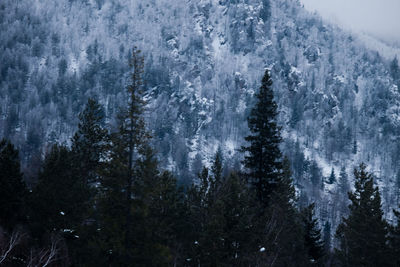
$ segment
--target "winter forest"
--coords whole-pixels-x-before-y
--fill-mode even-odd
[[[320,17],[305,10],[298,0],[32,0],[2,0],[0,8],[0,266],[400,266],[400,70],[395,50],[377,51],[365,45],[362,38],[326,22]]]

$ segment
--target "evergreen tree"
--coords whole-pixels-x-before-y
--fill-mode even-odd
[[[389,257],[387,243],[388,226],[386,222],[383,218],[383,213],[381,207],[381,199],[378,187],[374,186],[373,178],[371,174],[366,171],[366,166],[362,163],[359,168],[354,170],[355,184],[355,192],[348,193],[351,203],[349,206],[350,214],[347,218],[343,218],[342,222],[338,227],[336,235],[340,243],[339,249],[337,250],[338,258],[342,266],[389,266]]]
[[[329,221],[326,221],[323,228],[323,241],[326,254],[327,253],[329,253],[331,249],[331,225]]]
[[[248,176],[256,192],[260,202],[267,206],[270,200],[272,192],[274,192],[278,186],[280,176],[282,175],[282,156],[279,147],[281,141],[280,128],[277,124],[277,105],[273,98],[272,81],[270,78],[268,69],[266,70],[259,91],[256,95],[257,101],[248,118],[248,124],[251,134],[244,139],[250,144],[241,148],[245,154],[244,164],[248,171]]]
[[[334,184],[336,181],[336,176],[334,170],[334,168],[332,168],[331,173],[329,177],[328,182],[330,184]]]
[[[214,178],[213,180],[215,185],[214,186],[214,187],[218,187],[220,185],[222,178],[222,168],[223,162],[222,151],[220,147],[218,147],[218,149],[216,153],[214,158],[214,162],[211,168]]]
[[[133,48],[130,65],[133,69],[131,76],[131,84],[127,86],[128,96],[127,108],[121,111],[119,118],[119,131],[111,134],[111,143],[110,160],[104,167],[101,184],[101,194],[99,202],[99,207],[101,214],[101,232],[98,241],[100,250],[96,254],[103,254],[108,253],[108,263],[114,265],[125,265],[129,263],[134,263],[138,266],[164,266],[170,259],[170,252],[164,245],[160,243],[152,223],[152,218],[149,213],[150,206],[155,204],[151,202],[151,197],[157,187],[160,178],[157,161],[152,150],[149,145],[149,135],[145,127],[143,113],[145,102],[143,98],[143,68],[144,60],[138,49]]]
[[[4,139],[0,141],[0,226],[9,229],[25,221],[25,199],[27,196],[27,190],[20,168],[20,162],[18,152],[18,150],[8,141]]]
[[[63,235],[69,238],[74,238],[75,232],[82,223],[85,215],[88,209],[88,188],[85,183],[81,180],[79,175],[73,167],[73,155],[67,147],[54,145],[49,153],[47,154],[38,178],[38,183],[33,189],[30,202],[32,212],[30,216],[34,235],[39,238],[45,234],[54,231],[63,233]]]
[[[103,108],[95,99],[89,98],[85,108],[79,115],[79,120],[78,129],[72,139],[72,151],[74,155],[75,162],[75,166],[86,183],[91,184],[98,181],[97,177],[98,175],[97,171],[100,165],[100,162],[104,160],[107,152],[108,131],[104,126],[105,114]]]
[[[396,56],[392,61],[390,65],[390,69],[393,80],[398,84],[400,81],[400,69],[398,64],[398,60]]]
[[[193,227],[189,231],[189,240],[188,244],[190,248],[188,258],[193,265],[212,266],[240,266],[249,265],[254,257],[258,252],[259,247],[256,246],[254,240],[258,238],[252,226],[252,219],[255,212],[255,208],[245,180],[238,175],[234,173],[222,178],[216,186],[212,186],[215,177],[209,175],[206,167],[199,176],[199,185],[194,185],[188,193],[188,205],[190,212],[188,220]],[[212,168],[215,169],[219,164],[219,153],[217,152]]]
[[[307,249],[309,257],[311,264],[322,264],[322,259],[324,255],[324,244],[321,238],[321,231],[318,225],[318,222],[316,218],[314,218],[314,210],[315,204],[313,203],[304,209],[302,213],[305,232],[305,238],[304,236],[305,244],[305,248]]]
[[[75,239],[69,251],[72,259],[72,263],[77,266],[90,264],[92,252],[90,247],[90,243],[97,235],[98,223],[98,212],[95,207],[97,206],[97,190],[102,166],[107,154],[109,139],[108,131],[104,126],[105,113],[102,107],[96,100],[89,98],[84,110],[79,115],[79,120],[78,129],[72,139],[72,163],[76,177],[88,193],[85,204],[87,203],[87,208],[85,215],[84,221],[79,227],[76,234],[80,239]]]
[[[346,172],[346,170],[344,166],[343,165],[340,171],[338,185],[339,192],[345,195],[350,191],[350,188],[348,182],[348,176]]]
[[[257,101],[248,118],[248,124],[251,134],[244,139],[250,144],[241,148],[245,152],[244,163],[247,170],[247,176],[251,186],[251,190],[255,193],[257,201],[253,204],[257,211],[253,218],[252,224],[255,237],[252,244],[253,249],[270,251],[268,253],[259,253],[252,259],[255,264],[273,264],[285,266],[293,263],[306,264],[307,262],[303,239],[303,229],[299,214],[294,206],[295,202],[289,161],[287,159],[283,168],[282,155],[279,146],[281,141],[280,128],[277,124],[277,105],[273,98],[272,83],[267,69],[264,75],[260,89],[256,95]]]

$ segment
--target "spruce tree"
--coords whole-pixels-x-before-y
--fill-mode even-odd
[[[349,185],[348,176],[346,172],[346,170],[344,166],[342,166],[339,176],[338,186],[339,192],[345,195],[349,192],[350,188]]]
[[[324,255],[324,244],[321,237],[321,231],[318,225],[318,222],[316,218],[314,218],[314,212],[315,204],[313,203],[304,209],[302,214],[303,218],[303,222],[305,231],[305,247],[307,251],[310,260],[310,264],[322,264],[322,259]]]
[[[285,169],[283,168],[282,155],[279,146],[281,142],[280,128],[277,124],[277,105],[274,99],[271,80],[267,69],[263,77],[261,87],[256,95],[257,101],[248,118],[248,126],[251,134],[244,139],[249,143],[241,149],[245,153],[243,162],[247,171],[246,175],[250,183],[251,190],[255,193],[256,201],[253,205],[257,211],[252,220],[253,230],[256,234],[252,244],[254,250],[268,251],[268,253],[261,253],[253,254],[253,264],[273,264],[285,266],[295,262],[299,264],[307,264],[306,253],[304,249],[303,230],[299,214],[294,206],[295,202],[289,161],[285,162]]]
[[[258,253],[259,248],[253,240],[258,239],[256,232],[252,225],[253,214],[256,212],[253,200],[245,181],[243,177],[233,173],[226,177],[221,176],[219,182],[215,184],[216,173],[220,173],[219,168],[222,158],[219,151],[217,151],[212,167],[212,175],[209,175],[208,168],[203,168],[202,172],[199,176],[199,184],[193,186],[188,193],[188,208],[190,212],[188,220],[193,227],[189,231],[190,242],[188,242],[189,249],[188,258],[193,265],[210,266],[242,266],[249,265],[254,255]]]
[[[79,120],[78,129],[72,139],[72,151],[74,155],[75,162],[75,166],[86,183],[91,184],[98,182],[98,169],[106,155],[108,139],[108,131],[104,126],[105,114],[101,105],[93,98],[89,98],[84,110],[79,115]]]
[[[348,217],[343,219],[342,223],[338,227],[336,235],[340,243],[340,247],[337,251],[338,258],[342,266],[389,266],[389,257],[387,245],[388,226],[386,222],[383,218],[383,212],[381,208],[381,199],[378,186],[374,186],[373,175],[366,171],[366,165],[362,163],[359,168],[354,170],[355,184],[355,191],[348,194],[351,203],[349,206],[350,213]]]
[[[334,170],[334,168],[332,168],[331,173],[329,177],[328,182],[330,184],[334,184],[336,181],[336,176]]]
[[[330,253],[331,247],[331,225],[329,221],[326,221],[323,228],[323,240],[325,251],[326,253]]]
[[[20,162],[18,152],[18,150],[8,141],[4,139],[0,141],[0,226],[9,229],[25,221],[25,200],[27,196],[27,189],[20,168]]]
[[[83,223],[83,219],[88,209],[88,199],[89,193],[88,188],[85,183],[81,180],[79,175],[73,167],[73,155],[67,147],[63,146],[54,145],[46,157],[39,175],[37,184],[33,189],[30,202],[32,212],[30,217],[34,235],[38,237],[53,231],[60,232],[65,236],[69,238],[74,238],[75,232],[79,226]]]
[[[267,206],[270,200],[272,192],[274,192],[278,186],[280,176],[282,175],[282,156],[279,146],[281,142],[280,128],[277,124],[277,105],[274,99],[272,87],[272,82],[268,70],[266,70],[259,91],[256,95],[257,101],[248,118],[248,126],[251,134],[244,139],[250,144],[241,148],[244,153],[245,151],[244,164],[248,171],[248,176],[256,192],[258,198],[260,202]]]
[[[79,120],[78,129],[72,139],[72,145],[71,149],[72,157],[72,164],[76,177],[82,185],[82,187],[86,188],[87,196],[84,204],[87,208],[82,224],[78,227],[76,235],[78,235],[80,239],[75,239],[70,249],[71,258],[72,263],[77,266],[86,265],[90,265],[92,252],[90,243],[95,239],[98,233],[98,222],[97,197],[97,190],[100,180],[101,168],[105,161],[109,143],[109,137],[108,130],[104,127],[105,114],[103,108],[95,99],[89,98],[84,109],[79,115]]]
[[[101,196],[99,202],[99,208],[101,212],[101,221],[100,248],[108,253],[108,264],[118,265],[130,263],[144,266],[151,265],[164,265],[170,256],[169,251],[154,238],[150,238],[153,232],[149,210],[151,203],[149,199],[159,180],[158,164],[153,152],[149,145],[150,135],[146,129],[143,115],[145,102],[143,98],[144,90],[142,77],[143,73],[144,59],[137,48],[133,48],[130,64],[132,68],[131,82],[127,87],[128,98],[127,107],[120,112],[118,119],[118,131],[111,134],[111,142],[110,161],[104,165],[101,184]]]

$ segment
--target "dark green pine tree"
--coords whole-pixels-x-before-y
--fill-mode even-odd
[[[245,138],[249,145],[241,148],[245,154],[243,163],[247,170],[246,175],[251,185],[251,189],[255,194],[257,201],[253,204],[257,210],[252,222],[256,236],[253,246],[254,251],[262,249],[252,260],[256,264],[273,264],[285,266],[293,263],[302,264],[307,262],[303,239],[303,229],[299,214],[294,206],[295,202],[290,168],[290,164],[286,163],[286,169],[283,168],[282,155],[279,147],[281,142],[280,128],[277,124],[277,105],[274,99],[271,80],[267,69],[263,77],[261,87],[256,95],[257,101],[248,118],[248,124],[251,134]],[[261,253],[266,250],[269,253]]]
[[[305,247],[308,253],[310,261],[310,265],[316,264],[321,265],[323,260],[324,252],[324,244],[321,238],[321,231],[318,225],[318,222],[316,218],[314,218],[314,210],[315,204],[313,203],[304,209],[302,213],[303,217],[303,221],[305,232]]]
[[[89,98],[84,110],[79,115],[79,120],[78,129],[72,139],[72,166],[77,179],[85,189],[87,195],[84,204],[87,208],[82,224],[77,229],[76,234],[80,237],[70,244],[69,252],[72,264],[76,266],[81,266],[90,265],[93,253],[90,243],[95,239],[98,233],[98,212],[96,208],[97,204],[97,190],[102,166],[104,163],[109,144],[109,137],[108,130],[104,127],[105,114],[103,108],[96,100]]]
[[[329,177],[328,182],[330,184],[334,184],[336,181],[336,177],[335,172],[333,166],[331,172],[331,173]]]
[[[18,224],[25,222],[26,217],[25,212],[25,200],[27,196],[27,189],[20,168],[20,161],[17,149],[7,140],[4,139],[0,141],[0,226],[9,230]]]
[[[339,192],[345,195],[349,192],[350,188],[349,186],[348,175],[347,175],[345,167],[343,166],[340,171],[338,183],[338,186]]]
[[[188,193],[188,201],[187,205],[190,212],[188,220],[193,227],[189,231],[189,241],[187,245],[189,246],[188,257],[191,265],[212,266],[242,266],[249,265],[254,255],[258,253],[259,247],[253,245],[256,234],[252,226],[252,219],[255,212],[255,206],[247,185],[244,179],[237,174],[233,173],[226,177],[221,175],[222,158],[221,151],[218,149],[211,169],[212,171],[210,176],[207,168],[203,168],[202,172],[199,176],[199,184],[192,187]],[[216,179],[220,182],[215,183]]]
[[[149,146],[150,136],[146,129],[143,114],[145,102],[143,98],[143,76],[144,59],[137,48],[133,48],[130,64],[132,68],[131,81],[127,88],[128,97],[127,108],[121,110],[119,117],[119,131],[111,134],[111,142],[110,161],[104,166],[101,182],[101,195],[99,201],[99,208],[101,215],[100,237],[98,243],[99,250],[98,255],[107,255],[106,261],[111,265],[126,265],[130,263],[140,266],[164,266],[169,260],[169,253],[164,246],[157,241],[157,237],[153,235],[153,231],[149,210],[151,191],[159,179],[159,174],[153,152]]]
[[[54,145],[49,153],[47,154],[38,178],[38,184],[34,186],[30,201],[31,209],[31,213],[30,217],[32,229],[35,236],[39,238],[46,234],[54,231],[62,233],[67,238],[74,238],[76,229],[82,224],[89,205],[88,199],[89,193],[89,189],[76,171],[73,165],[73,155],[67,147],[63,146]]]
[[[218,148],[214,158],[214,162],[212,166],[211,167],[211,171],[213,175],[212,185],[211,186],[215,188],[218,188],[220,185],[222,181],[223,167],[222,168],[223,162],[222,150],[219,146]]]
[[[326,254],[329,254],[331,249],[331,225],[329,221],[326,221],[323,228],[323,241]]]
[[[348,217],[343,219],[337,230],[336,236],[341,246],[336,250],[341,266],[390,266],[390,261],[387,244],[388,226],[387,222],[383,218],[383,212],[381,208],[381,199],[378,186],[374,186],[373,176],[366,171],[366,165],[362,163],[359,168],[354,170],[355,184],[355,191],[348,194],[351,202],[349,206],[350,213]]]
[[[72,139],[72,151],[74,155],[75,163],[75,168],[79,169],[79,174],[86,183],[91,184],[98,181],[98,169],[106,156],[108,142],[109,140],[108,130],[104,126],[105,115],[103,107],[94,99],[89,98],[84,110],[79,115],[79,120],[78,129]]]
[[[400,70],[397,57],[395,57],[392,61],[390,65],[390,69],[392,77],[395,83],[399,84],[400,82]]]
[[[275,101],[272,88],[272,81],[270,78],[268,69],[266,70],[259,91],[256,95],[257,101],[248,118],[248,124],[251,134],[244,139],[250,144],[241,148],[245,153],[244,164],[248,171],[248,177],[257,194],[258,200],[266,206],[269,204],[272,192],[276,190],[278,186],[280,177],[282,174],[282,156],[279,147],[281,141],[280,128],[277,124],[277,105]]]

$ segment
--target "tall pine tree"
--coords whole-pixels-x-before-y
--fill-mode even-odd
[[[347,218],[343,218],[342,222],[338,227],[336,235],[340,243],[340,247],[337,251],[338,258],[342,266],[389,266],[389,256],[387,244],[388,226],[386,222],[383,218],[383,212],[381,208],[381,199],[379,189],[374,183],[372,174],[367,172],[366,165],[362,163],[359,168],[354,170],[355,184],[355,191],[348,194],[351,203],[349,206],[350,214]]]
[[[244,139],[250,144],[241,148],[245,153],[244,164],[248,172],[249,179],[256,191],[258,199],[263,205],[267,206],[270,200],[272,192],[276,190],[278,186],[280,177],[282,174],[282,156],[279,146],[281,142],[280,128],[277,124],[277,105],[274,99],[272,87],[272,82],[268,70],[266,70],[259,91],[256,95],[257,101],[248,118],[248,125],[251,134]]]
[[[299,214],[294,206],[295,202],[289,161],[288,160],[283,168],[282,155],[279,147],[281,142],[280,128],[277,124],[278,112],[272,89],[272,81],[266,69],[259,91],[256,95],[257,101],[248,118],[248,126],[251,134],[245,138],[249,145],[241,148],[244,153],[244,164],[247,170],[246,174],[257,200],[254,205],[258,208],[252,222],[256,236],[253,242],[253,250],[262,250],[252,258],[255,264],[289,265],[295,262],[299,264],[307,262],[303,239],[303,229]],[[266,250],[269,253],[261,253]]]
[[[145,102],[143,98],[143,75],[144,59],[137,48],[133,48],[130,64],[132,69],[131,82],[127,87],[128,100],[127,107],[121,111],[118,118],[119,124],[118,131],[111,134],[111,142],[110,161],[104,166],[101,182],[101,194],[99,202],[99,207],[101,215],[101,232],[98,243],[99,250],[98,255],[107,253],[108,263],[112,265],[125,265],[129,263],[134,263],[138,266],[163,266],[170,260],[170,251],[160,243],[153,227],[152,218],[149,207],[154,204],[151,197],[156,189],[160,178],[157,161],[149,144],[150,135],[146,129],[143,114]]]

